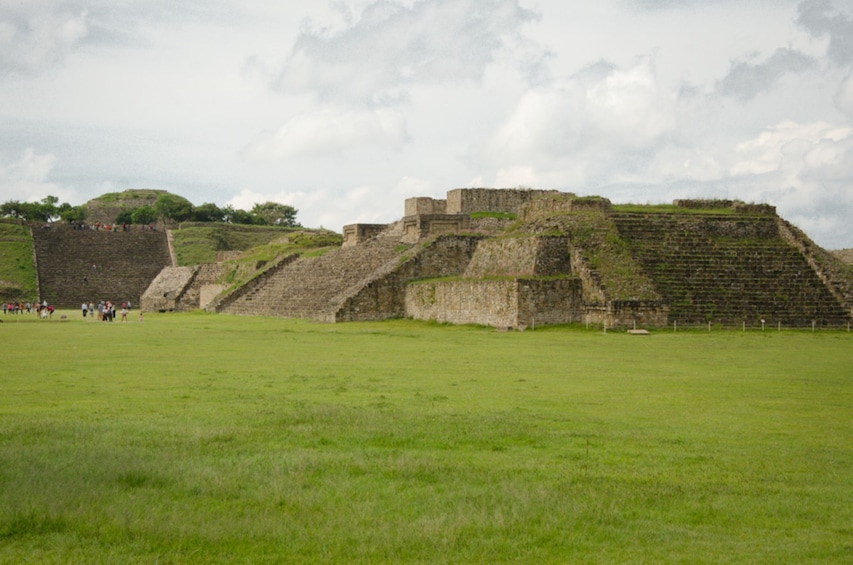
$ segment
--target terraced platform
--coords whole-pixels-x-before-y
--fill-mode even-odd
[[[687,323],[719,322],[725,324],[754,323],[763,319],[770,324],[780,323],[787,326],[806,326],[814,322],[820,325],[840,325],[849,320],[849,314],[833,295],[800,251],[781,237],[776,216],[759,216],[651,214],[611,214],[622,240],[628,243],[635,258],[653,281],[658,291],[670,307],[669,320]]]
[[[285,317],[306,318],[324,321],[334,321],[336,312],[351,293],[346,292],[352,288],[354,293],[369,282],[370,275],[387,263],[398,261],[401,254],[409,246],[401,246],[398,240],[384,238],[374,240],[358,246],[340,248],[317,257],[303,257],[287,263],[265,279],[263,284],[256,285],[245,293],[238,293],[234,298],[223,301],[217,307],[218,312],[242,315],[263,315]]]
[[[141,296],[163,268],[172,264],[166,233],[159,231],[141,230],[137,228],[131,231],[96,231],[88,229],[77,230],[65,225],[57,225],[49,229],[33,228],[33,234],[41,299],[62,308],[78,308],[82,302],[108,300],[118,303],[129,301],[138,305]]]

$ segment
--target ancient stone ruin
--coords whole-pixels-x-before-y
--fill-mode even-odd
[[[845,326],[853,316],[853,278],[849,267],[810,241],[803,233],[776,215],[773,206],[720,200],[680,200],[667,207],[614,206],[606,199],[553,191],[506,189],[459,189],[448,191],[446,199],[408,198],[402,219],[390,224],[352,224],[343,227],[344,243],[340,248],[318,257],[289,256],[263,268],[249,283],[211,299],[222,287],[216,285],[215,267],[163,271],[143,296],[144,309],[185,309],[203,307],[218,313],[306,318],[326,322],[369,320],[403,317],[459,324],[469,323],[520,329],[546,324],[583,323],[614,327],[651,327],[675,324],[759,325],[808,326]]]
[[[36,267],[39,298],[59,307],[76,309],[84,302],[108,300],[118,303],[129,301],[138,306],[141,297],[151,283],[165,267],[174,265],[166,231],[139,228],[107,230],[78,229],[59,223],[49,228],[33,228],[34,260]]]

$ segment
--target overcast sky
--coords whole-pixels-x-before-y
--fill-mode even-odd
[[[769,203],[825,248],[853,247],[853,0],[598,0],[589,3],[560,0],[125,0],[0,0],[0,201],[40,199],[49,194],[76,205],[101,194],[133,188],[161,188],[184,196],[197,205],[207,202],[247,209],[269,199],[297,207],[302,225],[335,229],[354,222],[386,223],[401,218],[405,197],[444,195],[458,187],[527,187],[605,196],[616,202],[657,203],[685,197],[717,197]]]

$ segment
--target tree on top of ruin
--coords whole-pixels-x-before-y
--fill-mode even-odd
[[[264,224],[286,227],[298,227],[299,225],[296,220],[297,210],[292,206],[268,201],[260,204],[255,204],[250,213],[262,219]]]
[[[166,193],[159,196],[155,202],[154,207],[158,215],[162,218],[164,222],[172,221],[179,222],[187,220],[191,217],[193,207],[189,200],[173,194]]]

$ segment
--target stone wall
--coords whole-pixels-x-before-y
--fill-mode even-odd
[[[583,322],[589,324],[610,328],[629,329],[635,328],[662,327],[668,326],[669,306],[662,301],[611,301],[594,304],[586,303],[584,307]]]
[[[190,282],[176,300],[176,306],[179,311],[188,311],[205,308],[217,294],[225,289],[227,285],[217,284],[217,281],[224,272],[224,265],[220,263],[214,263],[210,264],[203,264],[198,266]]]
[[[497,327],[516,327],[518,319],[518,283],[514,280],[461,280],[457,281],[416,283],[407,286],[405,294],[405,311],[407,316],[420,320],[430,320],[442,323],[465,324],[479,324]]]
[[[467,188],[448,191],[447,196],[447,214],[469,214],[477,212],[487,212],[518,213],[522,205],[541,195],[550,194],[559,194],[558,190],[554,191],[523,189],[501,189]]]
[[[121,230],[117,231],[78,230],[66,225],[55,224],[49,229],[34,229],[33,233],[40,298],[56,306],[78,308],[82,302],[109,300],[115,303],[130,301],[134,305],[139,304],[141,297],[163,268],[172,264],[167,235],[162,231]]]
[[[176,310],[177,301],[191,281],[198,267],[167,267],[162,269],[143,294],[140,300],[140,307],[142,311],[149,312]]]
[[[406,243],[413,244],[438,235],[458,233],[470,229],[470,219],[467,215],[445,214],[429,215],[421,214],[413,216],[407,216],[402,219],[402,234],[401,241]]]
[[[364,242],[380,234],[388,228],[388,224],[351,224],[343,227],[343,241],[342,246],[346,247],[356,245]]]
[[[491,276],[513,276],[536,275],[545,276],[571,273],[568,248],[568,238],[564,237],[528,236],[529,237],[499,238],[482,241],[465,273],[465,277],[481,278]]]
[[[378,271],[361,287],[348,290],[348,296],[341,300],[342,305],[335,314],[335,321],[361,321],[376,320],[406,316],[405,297],[407,283],[413,280],[462,275],[482,238],[470,236],[447,235],[439,237],[424,247],[415,248],[403,255],[397,264],[386,265],[383,271]]]
[[[583,320],[584,308],[582,290],[580,280],[575,277],[556,279],[518,279],[519,290],[518,319],[516,328],[522,329],[526,326],[534,327],[538,325],[575,323]]]
[[[610,199],[599,197],[586,197],[580,198],[570,193],[548,193],[537,196],[524,204],[519,208],[519,217],[524,221],[529,221],[539,217],[548,217],[586,210],[595,210],[606,211],[610,209],[612,205]]]
[[[549,280],[522,279],[484,280],[430,281],[408,285],[405,299],[406,315],[415,319],[457,324],[479,324],[502,328],[524,329],[539,324],[561,324],[581,321],[583,314],[583,308],[579,280],[570,278]]]
[[[225,285],[217,284],[216,281],[222,273],[224,268],[222,264],[215,263],[188,267],[168,267],[162,270],[146,290],[141,299],[141,310],[146,311],[188,311],[205,308],[212,299],[226,288]]]
[[[405,200],[404,211],[404,216],[412,216],[422,214],[430,215],[437,214],[447,214],[447,199],[436,199],[425,197],[410,198]]]
[[[740,214],[776,215],[776,209],[774,205],[764,204],[745,203],[739,200],[719,199],[679,199],[673,201],[673,205],[687,209],[722,209],[729,208]]]
[[[227,285],[221,284],[203,284],[199,290],[199,294],[198,309],[206,309],[218,295],[227,289]]]
[[[669,323],[701,325],[708,323],[728,325],[757,324],[763,320],[772,325],[807,327],[813,323],[823,326],[843,326],[851,320],[851,307],[844,298],[843,285],[835,287],[818,264],[816,255],[810,258],[804,242],[792,234],[776,217],[763,215],[743,216],[727,214],[622,214],[611,214],[621,237],[653,282],[662,299],[669,307]]]

